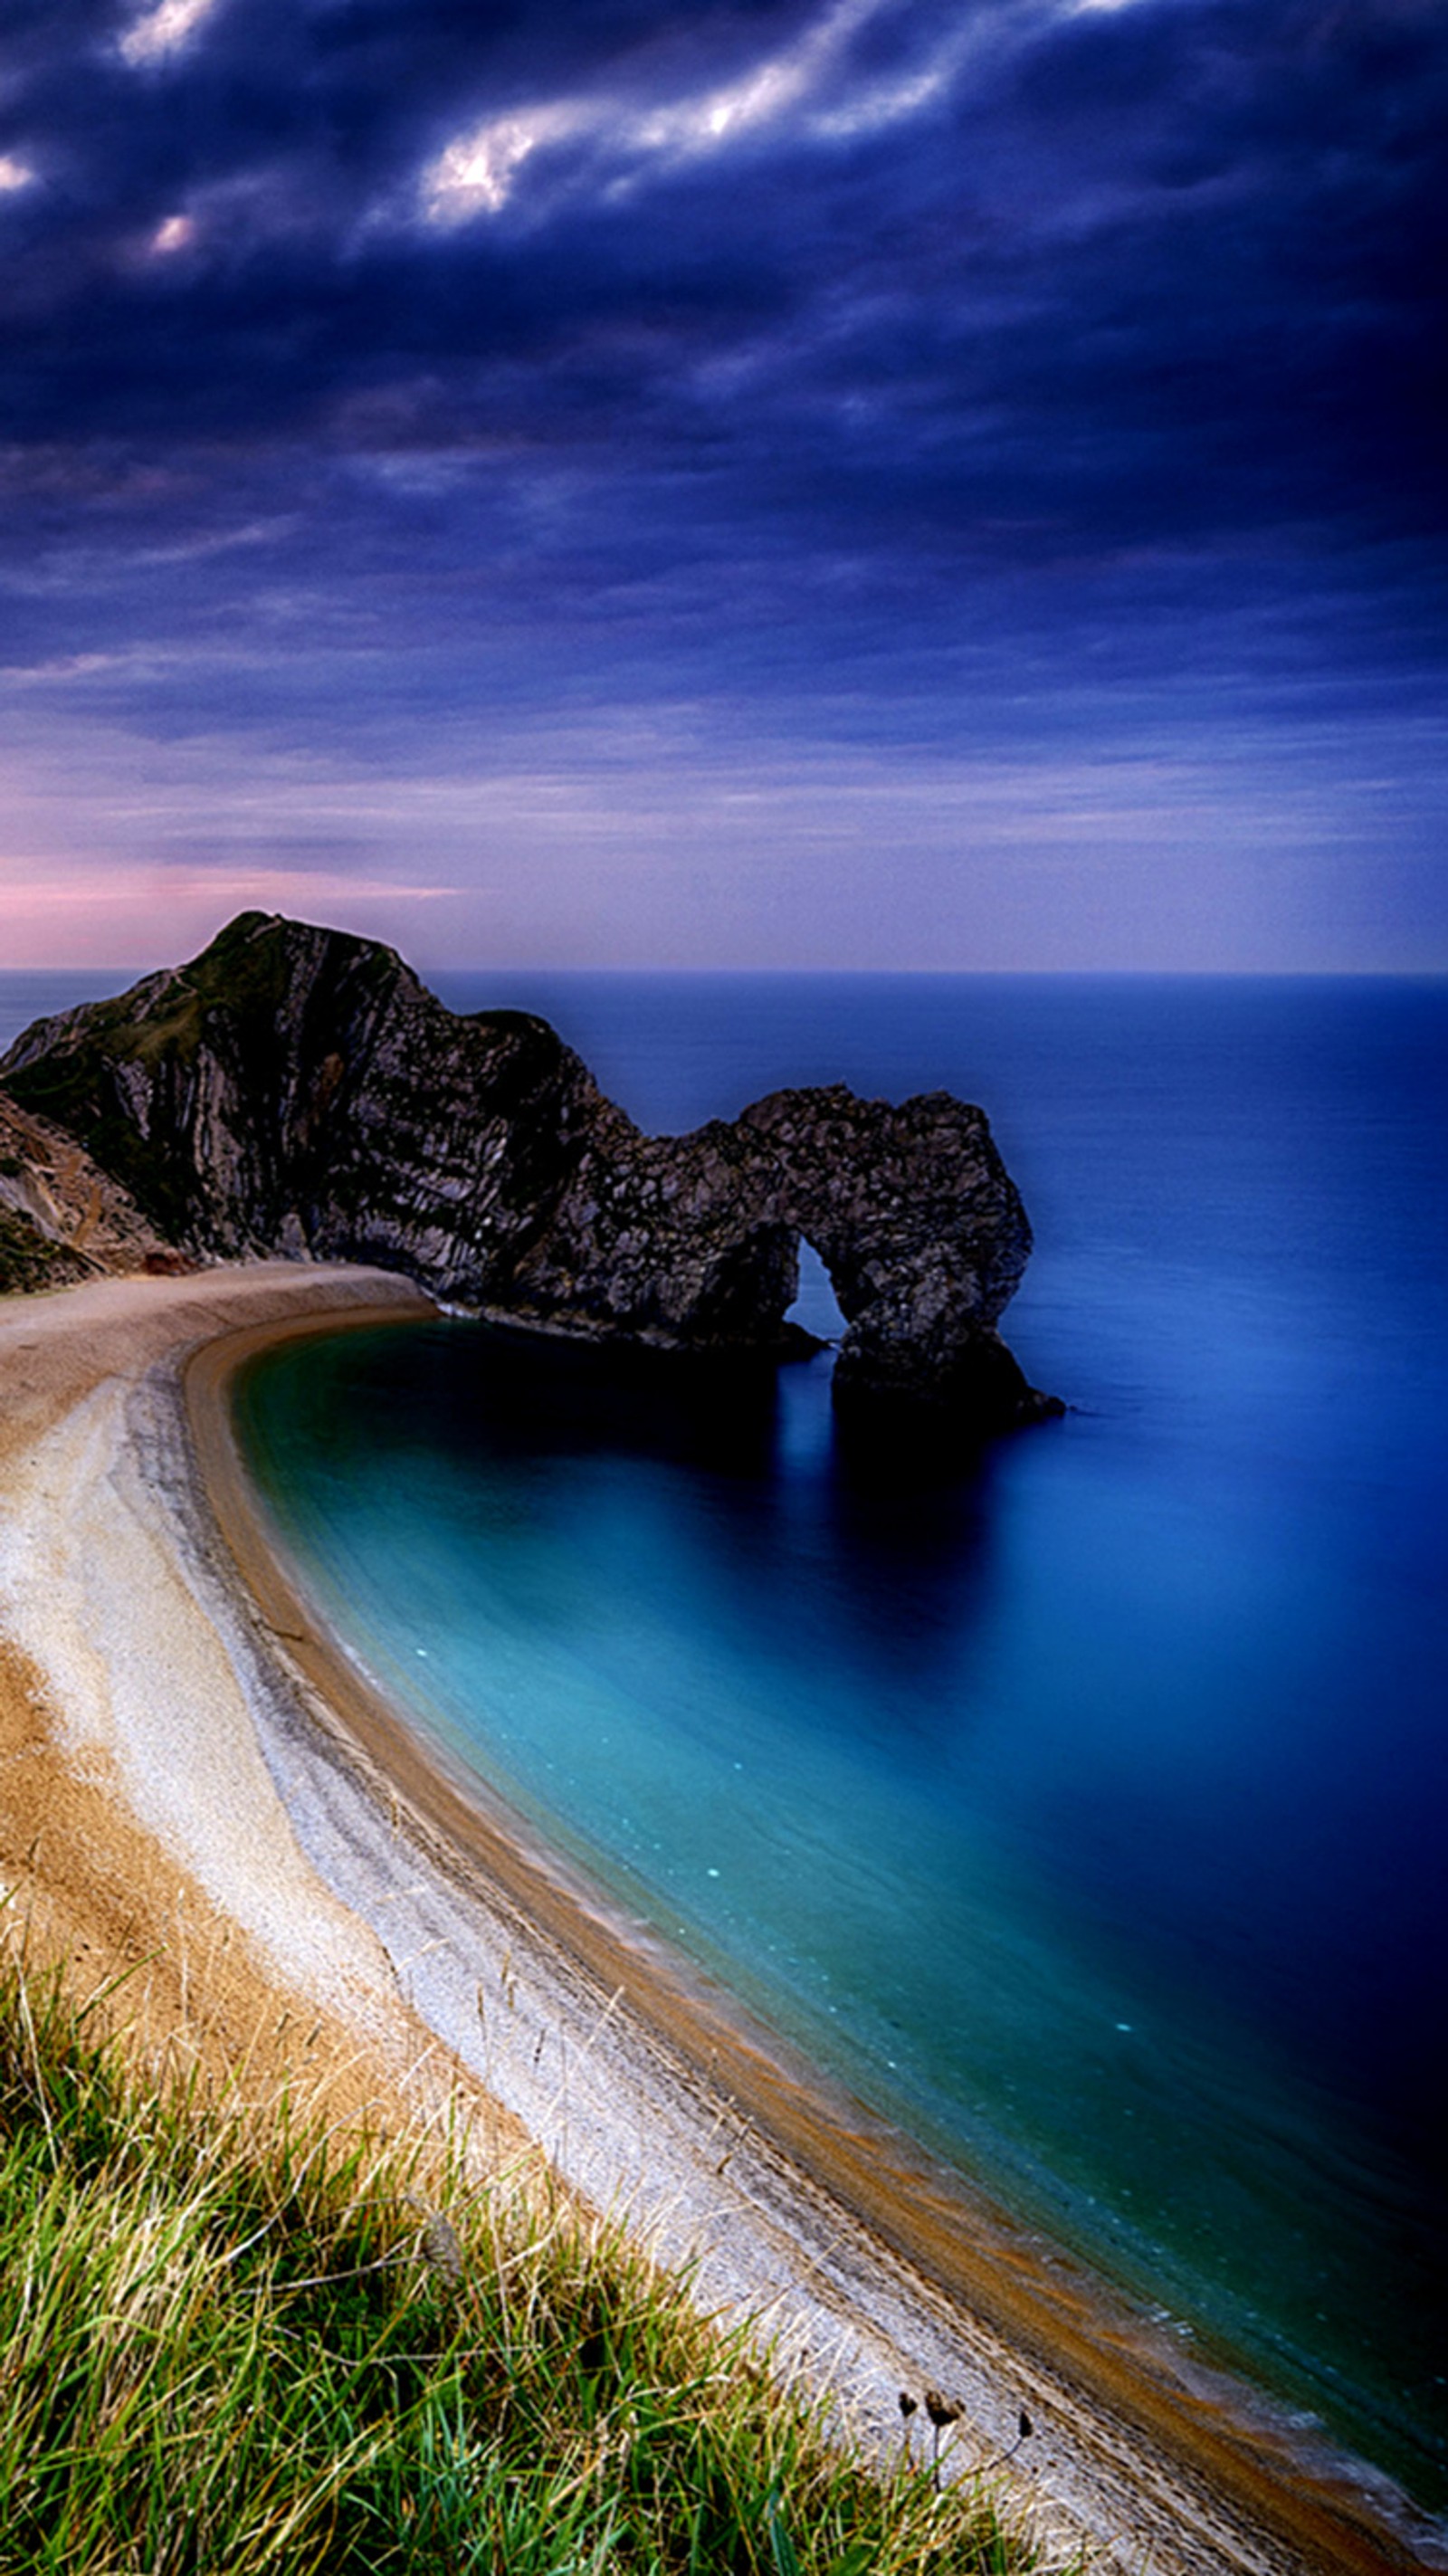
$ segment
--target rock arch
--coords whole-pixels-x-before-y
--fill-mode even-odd
[[[648,1138],[600,1092],[586,1068],[543,1020],[508,1010],[457,1018],[388,949],[338,933],[253,913],[238,917],[197,960],[27,1031],[0,1068],[13,1097],[84,1143],[165,1240],[203,1258],[277,1250],[291,1257],[359,1257],[407,1272],[444,1301],[569,1331],[697,1350],[786,1351],[802,1236],[818,1249],[847,1323],[834,1372],[838,1401],[861,1411],[942,1415],[983,1430],[1059,1408],[1033,1392],[996,1330],[1030,1253],[1030,1226],[980,1110],[937,1090],[897,1104],[860,1098],[843,1085],[777,1092],[686,1137]]]
[[[1030,1226],[980,1110],[938,1091],[893,1106],[834,1087],[782,1091],[682,1139],[649,1139],[623,1121],[604,1126],[508,1286],[510,1309],[585,1331],[608,1329],[684,1347],[785,1348],[802,1238],[817,1250],[846,1323],[835,1368],[836,1400],[857,1410],[945,1412],[988,1428],[1058,1409],[1031,1389],[995,1327],[1030,1255]]]

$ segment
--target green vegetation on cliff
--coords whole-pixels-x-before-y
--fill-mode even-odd
[[[391,950],[341,933],[253,912],[241,916],[187,966],[149,976],[128,994],[35,1024],[0,1062],[0,1078],[19,1110],[79,1144],[167,1243],[203,1260],[268,1254],[370,1262],[409,1275],[441,1301],[581,1335],[676,1349],[788,1356],[802,1240],[823,1259],[846,1322],[834,1377],[834,1397],[873,1427],[926,1425],[972,1441],[1061,1408],[1032,1390],[995,1328],[1030,1255],[1030,1225],[980,1109],[936,1090],[899,1103],[859,1098],[842,1084],[783,1090],[684,1136],[644,1136],[545,1021],[512,1011],[453,1015]]]
[[[722,2338],[615,2236],[558,2207],[433,2180],[395,2154],[298,2126],[283,2105],[266,2125],[203,2104],[193,2091],[148,2092],[53,1978],[31,1983],[12,1965],[0,1988],[0,2576],[253,2576],[253,2570],[396,2576],[674,2576],[1014,2576],[1034,2563],[976,2482],[937,2495],[918,2464],[877,2479],[830,2447],[816,2422],[772,2388],[741,2337]]]
[[[197,1115],[196,1084],[208,1048],[218,1048],[225,1078],[244,1117],[265,1134],[274,1122],[269,1090],[289,1013],[295,1011],[291,955],[266,916],[253,910],[236,917],[200,956],[174,971],[157,973],[113,1000],[84,1005],[45,1025],[45,1051],[7,1074],[7,1089],[24,1107],[77,1138],[100,1166],[122,1185],[168,1241],[185,1241],[195,1218],[195,1174],[177,1145]],[[326,934],[333,973],[349,980],[355,1000],[379,1005],[408,972],[390,949],[339,934]],[[134,1113],[137,1096],[148,1101],[145,1115]]]
[[[87,1275],[87,1266],[65,1247],[52,1242],[25,1216],[0,1203],[0,1295],[71,1284]]]

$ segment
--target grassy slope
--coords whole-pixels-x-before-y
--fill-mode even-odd
[[[433,2178],[368,2144],[297,2133],[283,2106],[265,2123],[141,2087],[60,1984],[8,1968],[0,1989],[0,2572],[77,2576],[256,2570],[552,2576],[739,2570],[739,2576],[965,2576],[965,2570],[1016,2576],[1033,2562],[974,2481],[936,2497],[923,2466],[876,2479],[832,2450],[814,2422],[772,2388],[742,2342],[715,2334],[619,2239],[560,2207],[544,2211]]]

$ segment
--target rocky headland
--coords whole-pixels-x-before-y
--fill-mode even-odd
[[[837,1402],[866,1419],[925,1419],[986,1433],[1060,1408],[1031,1388],[996,1328],[1030,1255],[1030,1225],[980,1110],[939,1091],[892,1106],[837,1086],[782,1091],[683,1137],[648,1137],[602,1093],[584,1064],[543,1019],[511,1011],[453,1015],[386,946],[253,911],[240,916],[192,963],[148,977],[123,996],[35,1023],[0,1063],[10,1222],[30,1229],[56,1278],[77,1270],[268,1256],[368,1262],[412,1278],[443,1303],[526,1325],[683,1351],[783,1355],[807,1342],[786,1319],[797,1292],[800,1238],[819,1251],[846,1323],[833,1378]]]

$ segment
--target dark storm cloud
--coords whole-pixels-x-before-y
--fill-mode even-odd
[[[11,0],[0,36],[0,555],[7,685],[176,733],[296,724],[390,748],[469,714],[696,694],[764,728],[941,743],[988,721],[1025,742],[1180,700],[1183,722],[1275,707],[1331,724],[1429,685],[1441,666],[1443,176],[1448,28],[1431,0],[970,0],[692,6],[589,0],[155,0],[147,7]]]
[[[846,442],[858,419],[912,447],[1005,449],[1002,433],[1074,424],[1092,452],[1170,432],[1187,446],[1184,507],[1198,506],[1222,443],[1252,445],[1265,424],[1279,472],[1293,453],[1312,470],[1323,438],[1411,444],[1435,344],[1422,328],[1442,267],[1437,145],[1446,106],[1441,21],[1410,8],[1320,11],[1143,1],[1111,11],[976,7],[953,47],[948,13],[874,8],[813,61],[798,12],[692,12],[685,42],[669,13],[543,9],[474,13],[216,0],[171,47],[128,62],[118,13],[55,8],[6,38],[0,80],[12,159],[37,175],[5,200],[6,416],[21,433],[281,436],[346,416],[348,398],[393,393],[394,435],[464,440],[526,430],[612,436],[621,404],[643,401],[645,433],[735,436],[755,420],[753,400],[699,383],[701,360],[763,365],[766,407]],[[449,147],[513,122],[522,130],[478,149],[499,202],[457,185],[455,220],[426,221],[427,174]],[[1379,362],[1372,392],[1344,366],[1354,355]],[[1316,398],[1291,437],[1282,402]]]

